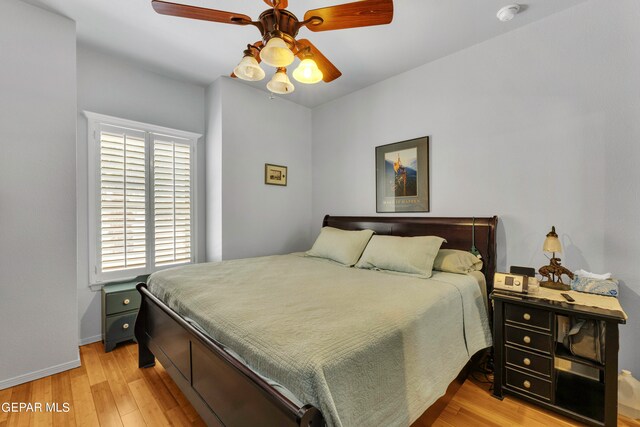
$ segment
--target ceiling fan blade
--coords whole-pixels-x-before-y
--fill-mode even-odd
[[[313,56],[313,58],[319,68],[322,72],[324,82],[328,83],[340,77],[342,74],[335,66],[335,65],[324,56],[309,40],[301,39],[302,40],[297,40],[296,45],[298,48],[297,56],[301,59],[303,59],[305,54],[304,49],[308,47]]]
[[[366,0],[306,11],[304,18],[307,28],[314,32],[388,24],[393,20],[393,0]],[[314,16],[324,20],[318,24],[313,21]]]
[[[246,15],[187,5],[172,3],[159,0],[152,0],[152,6],[156,12],[160,14],[188,18],[223,23],[241,25],[247,25],[252,23],[251,18]]]
[[[278,9],[286,9],[288,6],[288,0],[280,0],[280,1],[277,6]],[[274,7],[274,1],[272,0],[265,0],[263,1],[271,7]]]

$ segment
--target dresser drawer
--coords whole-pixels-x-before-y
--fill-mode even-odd
[[[132,291],[115,292],[106,295],[106,315],[110,315],[139,309],[141,300],[141,294],[136,290],[130,290]]]
[[[535,396],[536,398],[543,399],[547,401],[551,401],[552,395],[552,390],[551,381],[540,379],[513,369],[507,368],[506,371],[506,385],[519,391]]]
[[[552,344],[552,339],[551,335],[514,326],[506,325],[505,328],[505,337],[506,343],[516,345],[550,354],[551,354]]]
[[[552,319],[551,314],[549,311],[512,304],[505,304],[505,319],[509,322],[519,323],[525,325],[543,329],[551,332]]]
[[[106,331],[106,336],[109,341],[114,342],[127,339],[132,339],[134,335],[134,327],[137,315],[137,311],[135,312],[119,315],[108,316],[105,323]]]
[[[506,362],[509,365],[513,365],[523,369],[529,370],[543,376],[550,377],[552,370],[552,358],[543,356],[528,351],[509,346],[505,346]]]

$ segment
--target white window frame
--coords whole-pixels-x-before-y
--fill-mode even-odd
[[[131,269],[107,272],[101,272],[100,219],[100,129],[102,125],[126,128],[144,132],[145,136],[146,190],[148,201],[146,207],[147,216],[146,227],[147,242],[155,242],[154,212],[152,188],[153,166],[153,136],[158,135],[187,141],[191,148],[190,162],[191,172],[191,263],[195,263],[198,258],[198,243],[197,190],[197,140],[203,136],[196,133],[179,130],[96,113],[84,110],[88,123],[88,190],[89,264],[90,288],[99,287],[106,282],[132,279],[137,276],[180,265],[186,265],[182,263],[155,267],[155,244],[147,245],[146,254],[146,264],[144,268]]]

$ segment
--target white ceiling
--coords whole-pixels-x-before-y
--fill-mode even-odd
[[[390,25],[315,33],[303,28],[297,37],[310,39],[343,73],[342,77],[329,84],[304,85],[296,82],[296,91],[286,98],[306,106],[316,106],[395,75],[512,30],[587,0],[526,0],[526,10],[509,23],[500,23],[495,16],[498,9],[510,3],[510,0],[395,0],[394,20]],[[237,26],[158,15],[153,11],[150,0],[25,0],[30,3],[52,10],[77,21],[78,41],[136,61],[158,73],[207,86],[221,75],[228,75],[239,61],[247,43],[253,43],[261,37],[254,26]],[[267,7],[262,0],[172,0],[176,2],[246,14],[255,19]],[[301,18],[306,10],[342,3],[338,0],[290,0],[289,10]],[[265,90],[266,80],[251,85]],[[274,70],[266,70],[268,78]]]

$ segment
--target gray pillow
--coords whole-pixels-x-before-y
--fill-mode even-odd
[[[352,231],[343,230],[331,227],[323,227],[312,248],[306,252],[307,256],[329,259],[350,267],[357,262],[375,231],[370,230]]]
[[[431,277],[434,261],[440,247],[445,240],[436,236],[403,237],[376,235],[369,242],[360,260],[356,265],[356,268],[384,270],[409,274],[425,278]]]
[[[440,249],[435,259],[433,269],[445,272],[464,274],[474,271],[481,271],[483,264],[481,260],[471,253],[467,251],[448,249]]]

